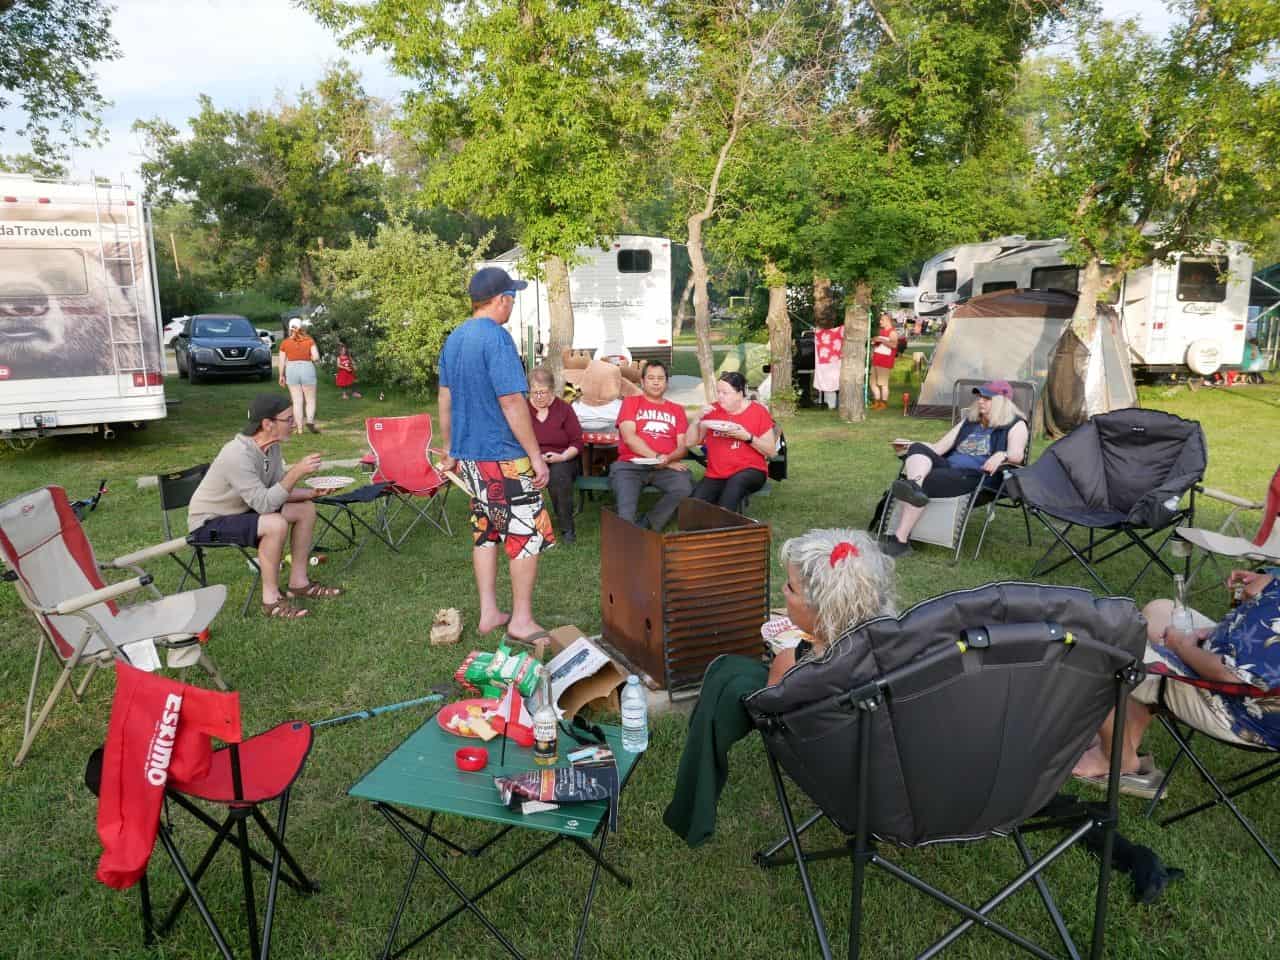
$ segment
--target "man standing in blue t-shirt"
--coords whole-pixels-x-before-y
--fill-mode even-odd
[[[527,380],[512,337],[503,327],[511,315],[516,292],[528,286],[497,267],[479,269],[468,284],[473,316],[449,334],[440,357],[439,422],[442,444],[449,452],[440,465],[443,470],[457,470],[472,495],[470,504],[473,539],[473,566],[480,599],[479,632],[483,634],[505,625],[510,639],[528,644],[548,636],[533,617],[532,600],[539,554],[555,543],[550,517],[540,493],[548,481],[548,467],[541,456],[525,396]],[[500,610],[496,597],[497,543],[502,543],[508,556],[513,595],[510,615]]]

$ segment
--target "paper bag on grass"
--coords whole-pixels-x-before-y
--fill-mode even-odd
[[[600,647],[584,636],[577,626],[567,625],[550,631],[550,650],[553,656],[546,665],[552,670],[552,686],[558,709],[568,718],[573,718],[585,705],[616,713],[620,710],[619,691],[626,681],[626,674]]]

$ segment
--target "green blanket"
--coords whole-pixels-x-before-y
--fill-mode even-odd
[[[677,773],[673,798],[663,814],[663,822],[692,847],[702,844],[714,834],[717,802],[728,777],[728,753],[733,744],[750,733],[754,727],[740,701],[742,697],[766,686],[768,671],[762,662],[747,657],[727,655],[718,658],[710,664],[703,679],[700,697],[690,719],[686,742]]]

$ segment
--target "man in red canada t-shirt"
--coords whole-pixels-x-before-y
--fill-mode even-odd
[[[628,521],[655,530],[662,530],[674,515],[680,500],[692,494],[693,482],[687,467],[682,461],[686,453],[687,418],[682,406],[664,399],[668,378],[667,370],[661,362],[653,361],[646,366],[642,379],[642,395],[624,399],[617,421],[620,435],[619,456],[610,469],[610,483],[615,496],[619,516]],[[637,519],[636,512],[641,492],[646,483],[658,487],[663,494],[643,518]]]

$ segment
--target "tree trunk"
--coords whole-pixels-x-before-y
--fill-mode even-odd
[[[312,294],[315,287],[315,278],[309,253],[304,250],[299,254],[300,293],[302,305],[309,306],[312,301]]]
[[[681,334],[688,315],[688,308],[694,288],[694,276],[691,272],[680,298],[674,319],[672,337],[673,349],[676,340]]]
[[[572,347],[574,334],[574,319],[569,284],[569,272],[564,259],[556,256],[549,256],[542,264],[547,283],[549,316],[549,335],[544,365],[552,372],[558,387],[562,386],[563,350]]]
[[[813,309],[815,326],[821,328],[830,328],[835,326],[837,317],[831,279],[814,273],[813,282]]]
[[[859,281],[855,284],[853,301],[846,303],[841,361],[839,404],[840,418],[848,422],[860,422],[865,420],[865,406],[864,397],[866,377],[867,347],[870,328],[871,285],[865,281]]]
[[[702,223],[708,217],[701,212],[689,218],[687,247],[690,257],[692,270],[694,315],[697,343],[696,347],[700,372],[703,382],[706,402],[714,402],[715,394],[714,358],[710,341],[710,323],[708,289],[708,272],[703,252],[702,237]]]
[[[1073,331],[1081,342],[1087,345],[1092,343],[1097,320],[1097,303],[1103,287],[1103,278],[1100,260],[1096,257],[1091,257],[1086,263],[1081,273],[1077,301],[1071,323]]]
[[[769,337],[772,393],[771,391],[770,407],[776,419],[790,417],[795,411],[795,395],[792,379],[792,334],[790,318],[787,311],[786,277],[773,261],[766,260],[764,269],[766,286],[768,290],[768,308],[766,320]]]

